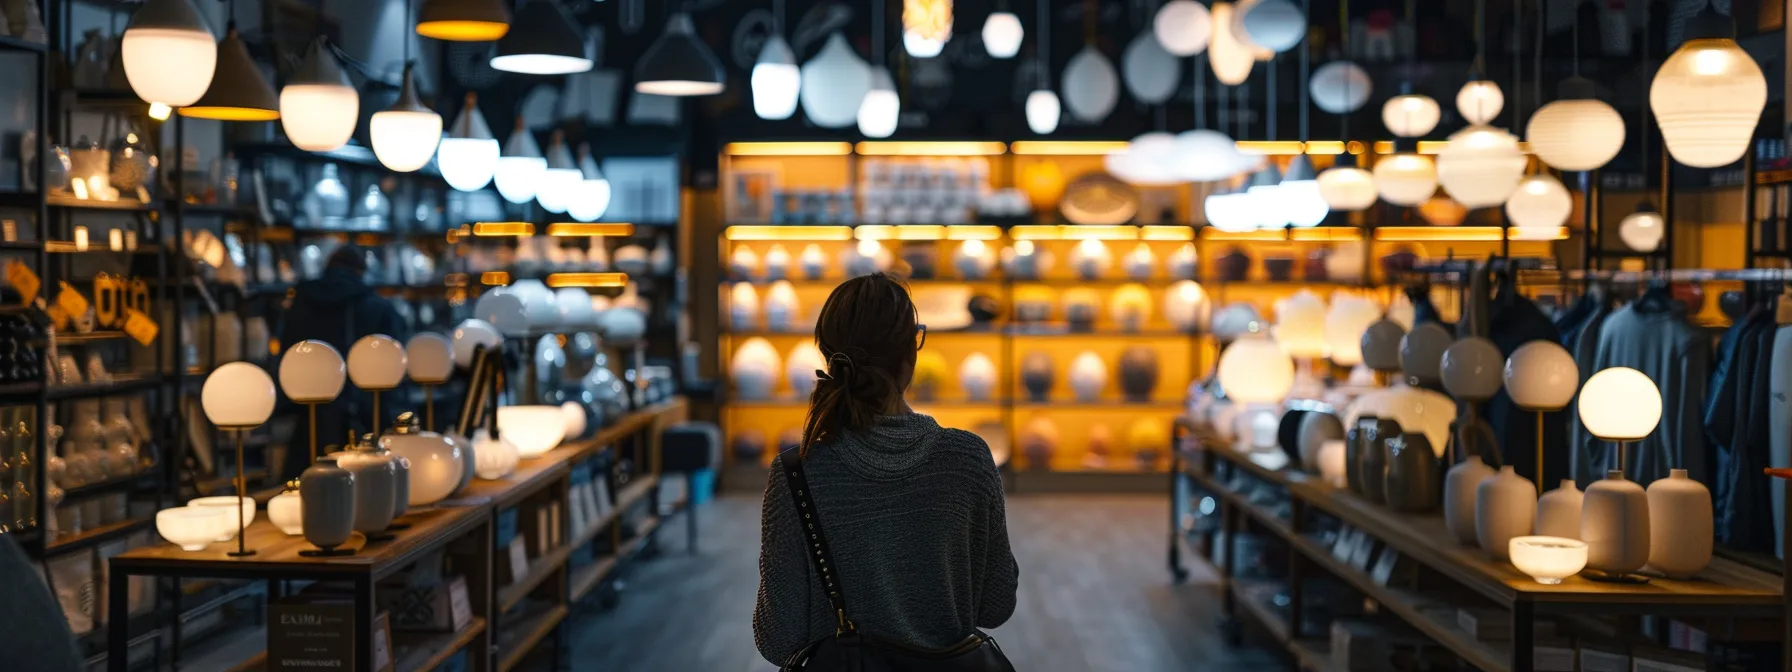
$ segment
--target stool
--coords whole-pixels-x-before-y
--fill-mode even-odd
[[[718,464],[720,456],[721,436],[719,428],[713,423],[697,421],[688,421],[671,425],[663,430],[661,436],[661,474],[684,473],[686,480],[686,500],[685,509],[687,533],[690,553],[695,554],[697,549],[697,528],[695,503],[696,475],[700,470],[713,468]]]

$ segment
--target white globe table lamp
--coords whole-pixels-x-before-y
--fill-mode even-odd
[[[333,402],[340,394],[346,380],[346,367],[343,357],[327,342],[316,340],[307,340],[291,345],[283,355],[278,371],[280,387],[289,399],[308,408],[310,451],[314,462],[320,455],[317,448],[316,425],[316,405]]]
[[[405,345],[407,376],[423,387],[425,396],[425,428],[429,431],[434,431],[433,388],[447,381],[452,374],[455,362],[452,340],[433,331],[415,334]]]
[[[372,392],[373,434],[377,436],[380,432],[380,407],[381,393],[394,389],[403,381],[407,367],[407,360],[404,346],[390,336],[374,334],[361,338],[352,345],[347,360],[349,377],[359,388]]]
[[[203,409],[209,421],[217,428],[231,431],[236,437],[236,490],[240,497],[247,492],[243,456],[243,433],[265,423],[273,412],[277,392],[273,378],[259,366],[245,362],[231,362],[219,367],[208,376],[202,388],[201,399]],[[227,554],[233,558],[254,555],[255,551],[246,549],[243,532],[249,521],[238,506],[237,535],[238,549]]]

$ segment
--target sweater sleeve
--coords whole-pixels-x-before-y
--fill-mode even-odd
[[[800,538],[799,524],[789,498],[781,463],[776,457],[771,466],[762,504],[762,539],[759,563],[760,581],[753,617],[754,642],[762,657],[773,664],[782,665],[790,654],[807,644],[810,582],[807,560],[800,545],[792,542]]]
[[[986,555],[984,561],[984,589],[979,599],[977,625],[983,628],[995,628],[1004,624],[1012,615],[1016,607],[1018,584],[1018,565],[1012,552],[1006,526],[1005,505],[998,474],[996,478],[995,493],[990,506],[987,523]]]

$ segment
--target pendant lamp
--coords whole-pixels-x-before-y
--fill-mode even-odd
[[[1221,132],[1208,129],[1196,129],[1177,134],[1174,173],[1183,180],[1203,182],[1223,179],[1238,174],[1245,161],[1233,139]]]
[[[438,169],[451,187],[460,191],[476,191],[485,187],[492,181],[500,161],[500,146],[477,107],[476,94],[468,91],[463,108],[446,137],[441,140],[437,155]]]
[[[1553,236],[1555,229],[1563,225],[1573,213],[1573,199],[1559,180],[1547,174],[1540,174],[1524,178],[1505,204],[1505,211],[1512,224],[1518,227],[1538,231],[1549,231]]]
[[[870,85],[870,68],[856,53],[840,32],[834,32],[828,39],[821,50],[800,68],[803,85],[798,96],[808,121],[824,128],[844,128],[856,122],[857,110]]]
[[[695,35],[694,26],[688,14],[679,11],[669,17],[665,31],[642,55],[635,68],[635,92],[666,96],[703,96],[721,93],[725,87],[725,77],[720,62],[711,50]]]
[[[1254,56],[1249,48],[1239,40],[1232,30],[1234,6],[1227,2],[1215,2],[1210,11],[1212,23],[1212,35],[1209,47],[1209,62],[1216,77],[1222,84],[1233,86],[1241,84],[1248,78],[1255,61]]]
[[[579,151],[579,167],[582,179],[568,203],[567,214],[577,221],[584,222],[592,222],[601,218],[610,203],[612,194],[610,185],[591,154],[588,145],[581,145]]]
[[[1221,189],[1207,196],[1203,202],[1203,212],[1209,225],[1221,231],[1237,233],[1250,231],[1255,229],[1259,220],[1252,207],[1253,201],[1244,193]]]
[[[1364,210],[1374,204],[1378,196],[1374,176],[1358,167],[1355,155],[1346,153],[1340,155],[1336,164],[1319,174],[1316,183],[1318,193],[1329,209],[1352,212]]]
[[[1320,192],[1316,173],[1309,158],[1304,154],[1299,154],[1291,161],[1278,189],[1284,215],[1292,226],[1304,228],[1318,226],[1329,213],[1330,207]]]
[[[1527,159],[1518,146],[1517,138],[1504,130],[1488,126],[1472,126],[1454,133],[1436,159],[1436,171],[1439,183],[1450,196],[1469,209],[1499,206],[1515,191],[1526,167]]]
[[[1025,32],[1017,15],[1007,11],[997,11],[991,13],[987,18],[981,32],[981,36],[987,52],[992,58],[1003,59],[1013,58],[1017,54],[1024,39]]]
[[[343,146],[353,134],[358,120],[359,104],[358,92],[351,86],[337,59],[321,35],[311,44],[301,65],[279,95],[280,115],[283,129],[294,146],[305,151],[330,151]]]
[[[1048,135],[1055,131],[1061,118],[1061,104],[1056,94],[1047,88],[1040,88],[1031,92],[1026,100],[1025,111],[1029,129],[1036,134]]]
[[[1171,0],[1159,9],[1153,20],[1153,34],[1168,52],[1176,56],[1192,56],[1206,50],[1213,33],[1212,17],[1205,6],[1194,0]]]
[[[502,0],[425,0],[418,12],[415,33],[421,36],[446,41],[493,41],[504,37],[510,29],[510,16]]]
[[[537,180],[535,198],[541,207],[551,213],[566,213],[568,204],[583,178],[583,174],[579,169],[564,141],[563,132],[555,131],[546,154],[546,168]]]
[[[176,107],[188,106],[199,100],[207,91],[215,72],[219,47],[203,16],[190,0],[147,0],[133,15],[123,35],[121,48],[124,73],[132,90],[145,101]]]
[[[1295,47],[1306,35],[1308,27],[1307,17],[1291,0],[1256,0],[1240,3],[1234,10],[1234,31],[1246,37],[1250,43],[1274,53],[1285,52]]]
[[[1430,133],[1437,125],[1441,116],[1440,108],[1436,101],[1427,96],[1411,93],[1392,97],[1385,103],[1382,112],[1382,119],[1388,131],[1397,137],[1419,137]]]
[[[271,121],[279,118],[278,98],[259,67],[250,56],[233,22],[227,28],[225,38],[216,45],[216,68],[209,87],[196,103],[179,109],[180,114],[187,117],[228,121]],[[175,64],[170,67],[185,68],[185,64]]]
[[[1313,74],[1309,83],[1309,91],[1316,106],[1331,114],[1347,114],[1358,110],[1368,101],[1373,89],[1372,81],[1367,73],[1358,65],[1349,61],[1334,61],[1318,68]]]
[[[755,114],[761,119],[776,120],[786,119],[793,115],[798,105],[801,85],[801,72],[792,49],[781,35],[774,34],[765,43],[751,72],[751,84]]]
[[[1767,99],[1766,81],[1759,65],[1734,42],[1734,26],[1707,5],[1685,28],[1687,39],[1658,69],[1650,89],[1650,107],[1658,123],[1667,148],[1673,159],[1688,166],[1706,168],[1728,165],[1743,157],[1758,124]]]
[[[1252,175],[1245,191],[1251,209],[1256,215],[1256,227],[1262,229],[1279,229],[1284,227],[1289,220],[1280,195],[1281,172],[1273,162],[1267,162]]]
[[[1532,116],[1526,128],[1526,136],[1532,152],[1549,165],[1559,170],[1572,171],[1594,170],[1611,161],[1620,152],[1626,136],[1625,123],[1615,109],[1594,97],[1595,90],[1592,81],[1576,77],[1565,81],[1561,86],[1559,99],[1541,107]]]
[[[953,0],[904,0],[902,16],[904,47],[909,55],[918,58],[930,58],[938,56],[943,50],[944,45],[950,40],[953,24]]]
[[[554,0],[522,0],[509,30],[498,42],[496,54],[490,61],[491,67],[498,70],[523,74],[558,75],[586,72],[593,68],[593,61],[587,54],[585,42],[577,29],[579,24]]]
[[[1403,152],[1390,155],[1374,164],[1373,171],[1374,182],[1381,199],[1393,205],[1415,206],[1430,198],[1438,186],[1437,168],[1429,157],[1411,152]]]
[[[1457,95],[1456,106],[1460,115],[1471,125],[1485,124],[1493,120],[1502,110],[1504,101],[1503,92],[1495,82],[1488,80],[1474,80],[1464,85]]]
[[[412,172],[428,164],[434,155],[442,135],[442,118],[422,103],[415,89],[412,62],[405,65],[399,97],[392,107],[373,115],[370,122],[370,137],[375,155],[384,166],[396,172]]]
[[[1638,252],[1651,253],[1658,249],[1665,236],[1665,219],[1652,203],[1646,201],[1638,205],[1636,210],[1621,221],[1619,228],[1620,239],[1625,245]]]
[[[497,161],[494,180],[501,197],[513,204],[526,204],[535,197],[539,181],[546,168],[546,161],[532,135],[519,114],[511,136],[507,140]]]
[[[887,67],[879,66],[871,70],[871,86],[861,101],[857,116],[857,125],[860,132],[868,138],[886,138],[893,134],[897,126],[900,113],[900,100]]]
[[[1180,181],[1175,170],[1175,163],[1178,157],[1176,137],[1164,132],[1148,132],[1135,138],[1122,150],[1108,154],[1104,159],[1104,166],[1116,177],[1128,183],[1141,186],[1167,186]]]

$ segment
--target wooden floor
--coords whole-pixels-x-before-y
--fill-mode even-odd
[[[1227,649],[1216,630],[1217,599],[1209,568],[1193,562],[1188,584],[1173,585],[1164,566],[1167,508],[1159,496],[1021,495],[1008,500],[1009,528],[1021,574],[1018,610],[1009,623],[993,632],[1020,671],[1188,671],[1219,672],[1277,669],[1278,659],[1263,651]],[[575,670],[773,672],[776,668],[759,657],[753,645],[750,618],[758,582],[759,499],[751,496],[726,495],[700,509],[700,554],[687,555],[682,520],[660,533],[662,554],[640,565],[628,578],[617,608],[580,616],[569,634]]]

